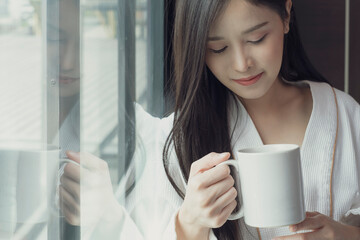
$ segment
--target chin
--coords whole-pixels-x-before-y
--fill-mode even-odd
[[[80,90],[80,83],[81,82],[77,81],[76,82],[68,84],[60,84],[59,89],[59,96],[62,97],[69,97],[74,96],[78,94],[79,94]]]
[[[79,91],[72,89],[71,90],[67,89],[68,90],[60,90],[59,96],[62,97],[71,97],[76,95],[79,94]]]
[[[262,98],[265,94],[266,96],[267,91],[264,89],[247,89],[249,90],[239,91],[233,91],[236,95],[243,99],[248,100],[256,100]]]

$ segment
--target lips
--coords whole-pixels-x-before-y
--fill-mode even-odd
[[[69,84],[79,80],[79,78],[65,77],[59,77],[59,83],[62,84]]]
[[[260,79],[263,74],[263,72],[257,75],[246,78],[239,79],[235,80],[234,81],[239,84],[245,86],[249,86],[254,84]]]

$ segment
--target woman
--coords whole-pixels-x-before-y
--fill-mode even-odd
[[[177,0],[174,36],[174,62],[176,89],[176,103],[172,130],[167,139],[163,156],[166,173],[173,187],[182,199],[174,216],[172,233],[180,239],[205,239],[217,237],[221,239],[269,239],[273,238],[282,239],[358,239],[360,235],[359,182],[360,167],[358,163],[360,156],[360,107],[351,97],[330,87],[326,81],[313,67],[306,56],[299,38],[291,0],[229,0],[225,1]],[[213,167],[230,158],[235,149],[271,143],[294,143],[301,146],[306,208],[309,212],[304,222],[289,228],[255,229],[245,225],[243,221],[226,221],[237,205],[234,181],[227,166]],[[304,233],[291,233],[301,230],[311,230]],[[180,174],[173,167],[179,164]],[[182,183],[181,178],[188,183]]]

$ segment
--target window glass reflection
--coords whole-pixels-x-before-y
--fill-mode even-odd
[[[57,166],[58,152],[53,146],[46,146],[46,113],[44,100],[46,95],[46,89],[43,84],[43,43],[43,37],[41,23],[41,1],[4,1],[0,2],[0,67],[0,154],[0,189],[1,193],[0,202],[0,239],[22,239],[26,238],[37,239],[46,239],[50,233],[49,215],[52,209],[50,205],[53,200],[54,187],[56,183]],[[47,159],[53,159],[52,164],[48,164]]]
[[[45,24],[46,28],[46,80],[48,84],[47,105],[47,127],[48,141],[60,147],[60,159],[68,158],[66,151],[70,150],[76,152],[80,152],[80,86],[81,82],[80,53],[80,4],[78,0],[51,0],[47,1],[46,20]],[[69,196],[77,191],[68,189],[69,184],[65,184],[63,174],[66,163],[60,162],[59,167],[59,172],[60,182],[58,187],[57,198],[59,208],[58,213],[60,218],[58,219],[59,224],[53,228],[53,234],[60,237],[60,239],[80,239],[80,228],[77,223],[70,220],[68,216],[69,207],[80,206],[79,200],[72,196]],[[79,215],[79,209],[75,208],[70,210],[74,216]],[[74,202],[73,206],[69,204],[69,198]],[[80,174],[76,172],[75,177],[80,179]],[[64,199],[64,191],[67,195]]]
[[[155,78],[154,69],[150,21],[152,8],[147,0],[126,1],[108,0],[24,0],[18,1],[0,0],[0,63],[2,67],[0,73],[0,169],[0,191],[6,193],[0,196],[0,238],[35,239],[128,239],[141,238],[141,230],[132,220],[141,216],[129,211],[130,195],[135,196],[143,194],[134,188],[142,178],[147,160],[144,150],[145,139],[137,131],[136,108],[142,108],[154,114],[154,106],[161,110],[161,105],[152,100],[162,91],[155,92],[155,81],[161,86],[162,78]]]
[[[40,26],[37,22],[39,11],[28,1],[1,1],[0,20],[0,64],[1,68],[0,75],[0,107],[2,114],[0,114],[0,140],[35,140],[40,141],[42,137],[42,99],[44,91],[41,87],[42,65],[42,51],[41,32],[37,30]]]

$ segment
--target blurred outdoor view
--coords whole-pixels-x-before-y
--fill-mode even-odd
[[[74,62],[77,57],[81,66],[74,65],[67,68],[80,68],[72,72],[79,72],[81,80],[81,91],[80,95],[81,107],[80,113],[82,136],[84,140],[83,145],[85,149],[94,152],[99,145],[116,126],[117,122],[118,100],[118,56],[117,17],[118,5],[117,0],[81,0],[78,15],[71,16],[67,8],[74,9],[71,3],[77,0],[63,0],[59,1],[51,0],[47,2],[39,0],[0,0],[0,111],[0,140],[33,140],[44,141],[48,134],[47,117],[49,113],[46,105],[57,107],[56,101],[50,102],[46,88],[54,78],[49,76],[50,68],[58,67],[61,75],[61,67],[67,64],[60,61]],[[136,38],[136,101],[140,103],[146,108],[147,71],[147,0],[136,0],[136,26],[135,30]],[[53,40],[48,38],[51,30],[47,29],[51,15],[57,15],[59,23],[64,19],[69,19],[70,23],[63,23],[63,29],[79,18],[80,24],[79,32],[71,32],[72,28],[62,36],[75,34],[78,38],[80,48],[75,50],[72,46],[61,48],[63,42],[69,41],[65,39],[58,43],[57,62],[52,60],[49,54]],[[57,6],[49,7],[55,1]],[[61,6],[66,4],[70,6]]]
[[[127,1],[109,0],[0,0],[0,144],[11,142],[40,143],[50,144],[60,147],[60,157],[65,157],[65,150],[90,152],[108,162],[112,179],[115,189],[124,172],[124,161],[131,161],[131,155],[124,154],[130,147],[127,141],[133,137],[128,122],[135,125],[135,119],[124,106],[130,106],[134,102],[140,103],[145,110],[149,110],[154,104],[150,102],[154,96],[152,66],[157,64],[162,72],[162,65],[151,58],[149,45],[154,44],[149,33],[149,14],[156,6],[150,7],[150,0],[131,0]],[[42,225],[30,227],[29,233],[24,234],[25,239],[58,239],[50,237],[56,235]],[[124,41],[132,40],[133,51],[129,52]],[[129,60],[134,60],[134,72],[126,68]],[[127,92],[134,92],[135,96],[125,99]],[[129,5],[131,9],[123,9],[122,4]],[[134,26],[130,29],[124,30],[125,26]],[[130,54],[123,59],[125,53]],[[128,86],[133,86],[129,91]],[[62,231],[57,227],[56,231]],[[159,57],[163,57],[160,52]]]

